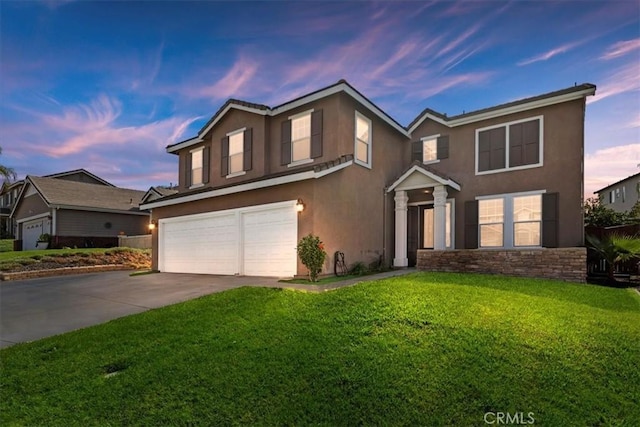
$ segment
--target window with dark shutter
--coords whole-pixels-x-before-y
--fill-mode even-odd
[[[478,139],[478,171],[484,171],[503,169],[505,166],[505,157],[506,135],[506,131],[505,127],[497,128],[479,132]]]
[[[558,193],[546,193],[542,195],[542,247],[559,247],[559,229],[558,225],[559,219],[559,197]]]
[[[229,137],[226,136],[221,139],[221,176],[227,176],[229,173]]]
[[[515,167],[524,165],[537,164],[539,161],[539,120],[534,120],[526,122],[514,124],[509,126],[509,167]]]
[[[203,150],[203,161],[202,182],[205,184],[209,182],[210,174],[210,147],[206,146]]]
[[[284,120],[281,125],[281,165],[288,165],[291,161],[291,120]]]
[[[437,142],[437,159],[447,159],[449,156],[449,135],[445,135],[443,136],[438,137]]]
[[[191,186],[191,168],[192,170],[191,153],[187,152],[185,156],[185,166],[184,170],[185,182],[185,187],[188,187],[187,188]]]
[[[477,249],[478,247],[478,204],[477,200],[465,201],[465,210],[464,214],[465,220],[465,236],[464,240],[465,244],[465,249]]]
[[[243,171],[247,171],[252,169],[252,127],[245,130],[244,134],[243,157]]]
[[[412,162],[417,160],[418,161],[422,162],[423,160],[423,141],[419,140],[420,141],[413,141],[411,144],[411,160]]]
[[[311,158],[317,158],[322,156],[323,149],[322,145],[323,123],[323,110],[316,110],[311,115]]]

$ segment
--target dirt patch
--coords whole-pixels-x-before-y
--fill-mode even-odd
[[[47,270],[71,267],[79,267],[109,265],[119,265],[126,268],[137,269],[151,269],[151,256],[149,252],[135,251],[111,251],[103,254],[92,253],[53,255],[45,255],[37,259],[29,258],[1,264],[0,270],[5,273],[29,271]]]

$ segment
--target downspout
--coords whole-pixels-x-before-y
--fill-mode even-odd
[[[387,193],[388,187],[385,186],[383,189],[383,215],[382,220],[383,218],[382,233],[382,240],[383,244],[382,253],[382,259],[385,264],[386,262],[386,225]]]

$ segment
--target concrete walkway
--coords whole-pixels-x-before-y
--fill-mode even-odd
[[[160,273],[130,277],[130,271],[121,271],[71,276],[50,277],[0,283],[0,348],[23,342],[31,341],[106,322],[113,319],[196,298],[205,295],[245,286],[281,288],[312,292],[322,292],[353,285],[360,282],[381,279],[411,273],[415,269],[408,269],[387,272],[323,285],[312,285],[281,283],[274,278]]]

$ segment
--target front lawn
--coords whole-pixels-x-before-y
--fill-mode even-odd
[[[107,249],[103,248],[61,249],[33,250],[23,251],[0,252],[0,272],[14,272],[32,270],[44,270],[70,267],[95,266],[99,265],[116,264],[138,269],[151,267],[151,251],[139,249],[120,247]]]
[[[0,425],[312,425],[485,425],[485,413],[503,412],[540,425],[599,425],[636,426],[640,416],[640,298],[635,291],[549,281],[476,275],[417,273],[318,294],[262,288],[242,288],[112,321],[106,324],[2,350]]]

